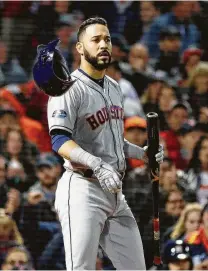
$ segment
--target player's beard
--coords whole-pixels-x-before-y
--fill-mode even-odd
[[[101,71],[105,69],[107,69],[111,62],[111,56],[109,53],[109,59],[104,61],[101,62],[103,63],[99,63],[99,60],[97,56],[95,57],[94,57],[91,55],[90,54],[85,48],[83,48],[84,50],[84,56],[87,62],[88,62],[97,70]]]

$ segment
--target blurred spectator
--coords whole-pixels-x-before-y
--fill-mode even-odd
[[[193,1],[194,9],[194,14],[192,17],[192,19],[195,24],[198,28],[200,32],[201,37],[200,42],[200,48],[204,50],[203,59],[207,61],[208,59],[208,53],[207,49],[208,47],[207,28],[208,18],[207,14],[208,10],[208,5],[207,1]]]
[[[123,71],[127,73],[138,72],[142,72],[147,75],[151,75],[153,74],[153,70],[149,64],[149,54],[148,49],[145,45],[138,43],[136,43],[131,46],[128,57],[128,63],[130,64],[125,63],[125,66],[123,66]]]
[[[138,43],[131,46],[128,57],[128,63],[121,63],[120,65],[122,72],[127,79],[132,83],[136,90],[139,96],[139,98],[144,91],[144,90],[147,86],[149,82],[150,81],[148,76],[153,75],[154,71],[149,64],[149,57],[148,48],[144,45]]]
[[[184,125],[179,129],[177,133],[179,142],[180,144],[180,151],[182,158],[186,161],[187,165],[192,157],[193,153],[193,150],[196,144],[199,140],[202,135],[208,135],[208,128],[206,124],[202,123],[197,123],[193,126],[192,126],[188,124]]]
[[[7,85],[0,90],[1,94],[3,100],[8,100],[4,102],[9,107],[15,108],[19,115],[24,115],[24,123],[25,121],[25,117],[30,118],[37,121],[41,123],[43,127],[42,135],[41,135],[44,139],[44,145],[41,146],[41,150],[46,152],[51,151],[51,139],[48,132],[47,113],[47,106],[48,96],[43,91],[39,91],[35,85],[34,80],[29,81],[21,84],[11,84]],[[11,102],[11,105],[7,104]],[[34,121],[33,124],[34,126]]]
[[[61,232],[59,232],[55,234],[51,240],[47,245],[38,260],[38,269],[41,270],[64,270],[66,269],[65,262],[65,255],[64,246],[63,237]]]
[[[140,4],[140,8],[139,6],[140,12],[140,17],[141,21],[143,24],[142,28],[143,28],[142,34],[146,33],[149,28],[151,24],[154,20],[159,14],[160,13],[157,5],[154,1],[150,1],[146,2],[147,1],[141,1]]]
[[[206,107],[200,107],[200,109],[198,119],[199,123],[203,124],[207,124],[208,122],[208,106],[204,106]]]
[[[128,53],[129,49],[128,45],[125,39],[122,35],[117,34],[113,34],[111,35],[112,51],[112,56],[111,56],[113,61],[125,61]]]
[[[173,189],[168,192],[162,194],[161,193],[159,207],[160,205],[160,225],[161,239],[162,239],[164,234],[168,228],[173,226],[176,222],[180,216],[183,209],[185,205],[185,200],[184,202],[183,196],[180,190],[176,189]],[[152,266],[153,258],[153,240],[152,223],[152,219],[150,219],[148,223],[144,226],[144,231],[143,235],[142,235],[147,269],[151,267]],[[152,203],[151,205],[152,199],[152,193],[150,189],[149,195],[146,199],[146,202],[143,206],[143,211],[144,209],[147,213],[146,206],[149,206],[149,209],[152,210]]]
[[[63,168],[62,163],[63,165],[63,159],[60,157],[55,153],[43,153],[45,154],[41,154],[40,159],[46,160],[45,159],[52,163],[53,167],[53,169],[54,175],[57,180],[59,180],[63,172]]]
[[[73,32],[73,28],[71,24],[72,23],[67,22],[63,20],[64,21],[61,21],[57,22],[55,30],[56,37],[60,39],[59,49],[67,62],[67,63],[70,69],[70,67],[72,62],[72,58],[70,44],[70,40]],[[58,1],[57,1],[55,2],[60,2]],[[65,2],[67,3],[66,0]]]
[[[124,115],[125,118],[128,117],[137,115],[141,117],[145,117],[139,98],[135,89],[131,83],[126,79],[122,77],[121,69],[120,68],[118,62],[113,61],[115,62],[111,62],[110,66],[108,67],[107,72],[106,74],[112,78],[117,81],[121,89],[123,95]]]
[[[137,18],[127,24],[124,31],[124,34],[129,44],[132,44],[140,40],[142,36],[143,35],[148,31],[151,25],[151,24],[156,17],[160,15],[160,10],[157,4],[157,2],[153,1],[141,1],[139,2],[138,13]]]
[[[185,238],[187,234],[189,234],[194,231],[198,230],[199,227],[201,222],[201,214],[202,208],[200,204],[198,203],[190,203],[186,205],[180,216],[180,217],[177,222],[172,229],[172,233],[170,235],[171,239],[183,239]]]
[[[0,41],[0,87],[10,83],[22,83],[27,81],[28,79],[26,74],[24,70],[20,65],[17,59],[13,58],[12,59],[8,53],[8,50],[6,45],[1,39]]]
[[[130,117],[125,120],[124,127],[124,136],[129,142],[138,146],[142,147],[146,144],[147,138],[147,125],[146,120],[140,117],[136,116],[132,117]],[[144,162],[142,160],[132,159],[128,159],[128,166],[126,167],[134,168],[142,166],[144,166]]]
[[[22,130],[16,129],[9,129],[6,135],[5,140],[2,151],[9,162],[8,165],[8,170],[7,175],[10,185],[14,186],[14,187],[22,192],[28,189],[34,182],[34,168],[33,164],[37,157],[38,153],[36,149],[33,145],[31,147],[25,140],[24,136],[21,131]]]
[[[81,23],[83,19],[83,14],[76,8],[77,4],[72,1],[33,1],[32,8],[34,16],[35,23],[34,24],[34,30],[31,35],[24,47],[24,52],[22,52],[22,59],[26,58],[25,57],[25,52],[29,56],[30,60],[28,63],[26,63],[28,71],[31,72],[31,66],[34,61],[36,54],[36,46],[39,44],[46,44],[51,40],[55,38],[55,33],[56,27],[59,22],[70,24],[75,32],[77,28],[77,25]],[[68,31],[63,31],[62,34],[67,32]]]
[[[55,193],[57,182],[57,178],[53,163],[50,160],[41,158],[43,159],[38,160],[37,164],[36,165],[36,173],[39,181],[32,186],[30,188],[28,192],[27,197],[28,203],[32,205],[35,204],[39,203],[41,201],[45,201],[50,204],[51,208],[53,205],[55,198]]]
[[[194,270],[208,270],[208,260],[207,259],[203,260],[200,264],[195,265]]]
[[[160,96],[160,92],[163,85],[164,85],[164,81],[159,77],[155,76],[151,78],[150,77],[149,82],[147,88],[146,88],[144,93],[141,98],[141,103],[142,101],[144,111],[145,113],[152,112],[158,112],[158,101]]]
[[[24,115],[24,109],[17,100],[13,96],[13,95],[8,92],[4,91],[0,91],[0,125],[1,135],[4,135],[6,131],[7,133],[8,128],[19,127],[23,130],[23,132],[28,140],[34,143],[38,147],[40,151],[44,151],[47,147],[48,150],[48,145],[45,146],[43,139],[45,134],[43,126],[39,122],[32,119]],[[1,133],[3,132],[4,134]]]
[[[204,62],[200,62],[192,72],[189,80],[190,94],[189,102],[193,109],[193,113],[195,118],[198,119],[199,115],[200,107],[206,107],[208,104],[208,63]]]
[[[79,21],[79,17],[76,11],[76,9],[74,9],[74,5],[73,1],[40,1],[35,9],[36,17],[35,24],[37,27],[34,34],[34,38],[38,39],[38,44],[41,43],[45,44],[54,38],[54,30],[58,22],[64,22],[75,25],[80,22]],[[80,13],[79,11],[79,14],[81,17]]]
[[[161,88],[159,97],[158,102],[158,110],[157,112],[159,116],[160,122],[160,130],[163,131],[168,129],[168,125],[167,121],[168,115],[172,107],[177,103],[177,99],[176,94],[174,88],[167,84],[164,84]]]
[[[169,130],[161,132],[161,137],[165,140],[167,149],[168,151],[168,155],[174,162],[177,168],[184,169],[186,166],[185,162],[182,158],[180,151],[180,145],[177,134],[178,130],[182,127],[182,125],[188,121],[188,117],[189,113],[187,106],[183,104],[177,104],[172,107],[172,108],[168,115],[167,120],[169,128]]]
[[[197,196],[199,203],[203,205],[206,204],[208,196],[208,173],[207,175],[208,167],[208,136],[201,136],[194,149],[192,157],[188,166],[187,173],[186,182],[186,186],[193,190],[197,190]]]
[[[169,216],[173,218],[179,218],[183,209],[185,205],[185,203],[181,191],[176,188],[171,189],[173,190],[168,191],[168,193],[164,194],[165,198],[164,197],[165,207],[165,216]],[[167,223],[165,223],[166,225],[167,227]]]
[[[194,266],[194,271],[196,266],[196,270],[200,270],[200,266],[203,270],[207,270],[202,266],[204,266],[206,262],[206,268],[208,265],[208,236],[208,209],[208,204],[206,204],[203,209],[201,219],[202,217],[202,222],[201,227],[197,230],[189,234],[186,239],[187,243],[190,245],[192,258]]]
[[[123,192],[134,215],[139,227],[142,232],[143,226],[147,223],[150,217],[151,213],[149,211],[148,206],[144,205],[147,196],[151,188],[151,184],[147,166],[145,165],[144,161],[140,160],[132,159],[127,159],[127,170],[125,176],[123,180]],[[125,120],[124,125],[124,137],[130,142],[138,146],[142,147],[146,144],[147,136],[147,125],[146,120],[137,116],[133,116],[135,117],[130,117]],[[142,214],[144,209],[145,207],[145,214]]]
[[[57,183],[57,179],[56,172],[53,166],[52,162],[46,159],[39,159],[36,165],[36,174],[38,178],[38,182],[33,185],[28,192],[24,194],[25,202],[23,207],[23,211],[21,223],[22,230],[24,238],[27,242],[27,246],[31,252],[34,259],[36,261],[43,251],[45,247],[54,234],[58,232],[60,228],[54,208],[55,192]],[[33,235],[31,237],[31,231],[33,231]]]
[[[7,1],[3,1],[2,20],[2,38],[6,43],[8,47],[8,51],[13,55],[11,56],[19,57],[21,50],[23,45],[33,28],[33,17],[30,8],[32,4],[32,1],[11,1],[9,4]]]
[[[197,48],[188,48],[183,52],[182,59],[181,71],[182,81],[180,82],[179,83],[181,87],[188,87],[188,80],[194,70],[199,63],[202,57],[202,50],[201,50]],[[187,98],[186,99],[187,101]]]
[[[11,247],[19,246],[23,246],[23,240],[21,235],[18,229],[15,221],[9,216],[5,214],[5,210],[4,209],[0,209],[0,265],[6,254]]]
[[[59,1],[54,1],[54,9],[56,13],[57,13],[59,17],[59,21],[69,23],[73,26],[73,30],[75,31],[79,30],[77,29],[82,22],[84,18],[84,15],[76,4],[72,1],[63,1],[57,0]]]
[[[21,84],[11,84],[7,85],[0,89],[2,97],[3,97],[11,102],[14,108],[16,106],[19,112],[20,113],[25,114],[29,117],[35,120],[40,121],[43,125],[47,125],[47,111],[46,107],[48,99],[48,97],[43,91],[39,91],[35,85],[34,81],[32,80],[31,80]]]
[[[170,13],[166,13],[162,15],[155,19],[150,27],[149,31],[144,35],[143,39],[144,43],[148,46],[151,57],[157,58],[159,55],[159,37],[161,30],[164,26],[175,26],[179,31],[181,35],[181,39],[182,43],[181,52],[182,52],[186,49],[191,46],[197,46],[199,42],[200,36],[199,32],[196,26],[190,20],[194,10],[193,8],[194,6],[192,2],[184,1],[171,1],[172,8]]]
[[[190,249],[189,245],[185,242],[179,239],[179,240],[169,240],[165,246],[164,253],[164,258],[167,270],[193,270],[193,266],[191,256]]]
[[[191,190],[190,188],[186,186],[186,178],[183,176],[186,175],[184,171],[176,169],[176,167],[172,160],[168,157],[165,157],[163,162],[160,167],[160,183],[159,190],[160,188],[160,193],[166,193],[174,189],[179,189],[183,194],[183,198],[188,202],[195,202],[196,200],[196,192],[195,190]]]
[[[165,158],[163,163],[162,164],[160,168],[160,192],[165,193],[178,188],[178,186],[177,181],[178,183],[177,175],[177,171],[175,166],[173,162],[169,158]]]
[[[158,58],[151,62],[156,72],[160,72],[168,83],[173,86],[177,86],[178,81],[181,79],[180,70],[180,55],[179,53],[181,45],[181,35],[179,31],[176,27],[172,26],[171,26],[161,29],[161,30],[159,38],[159,42],[160,54]]]
[[[9,250],[3,263],[1,267],[2,270],[34,270],[31,258],[28,251],[23,248],[16,247]]]
[[[10,128],[8,129],[6,134],[5,135],[3,152],[5,155],[9,160],[26,161],[31,163],[34,164],[39,154],[39,152],[37,148],[31,143],[26,140],[24,135],[22,131],[18,127]]]
[[[122,1],[100,1],[95,4],[94,2],[93,5],[85,9],[89,10],[85,17],[87,17],[95,15],[95,14],[103,17],[107,20],[109,28],[109,31],[113,34],[123,34],[126,26],[127,26],[129,21],[130,22],[137,20],[138,2],[136,1],[129,1],[126,0]],[[89,5],[89,3],[86,4]]]
[[[20,194],[16,188],[15,190],[11,184],[10,188],[8,185],[7,176],[7,171],[8,161],[2,156],[0,156],[0,208],[4,208],[6,214],[13,215],[17,212],[20,205]]]

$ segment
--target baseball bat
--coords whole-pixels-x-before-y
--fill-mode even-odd
[[[152,187],[153,209],[153,221],[154,241],[153,239],[154,245],[154,257],[153,264],[159,267],[162,263],[160,249],[160,233],[159,212],[159,165],[157,161],[156,162],[155,154],[158,153],[159,143],[159,121],[158,114],[154,112],[151,112],[147,114],[147,127],[148,145],[147,156],[148,154],[149,165],[150,175],[152,183]]]

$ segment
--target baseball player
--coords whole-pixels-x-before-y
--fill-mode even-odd
[[[125,157],[140,159],[145,159],[146,146],[144,149],[130,143],[123,138],[123,100],[121,91],[116,81],[105,75],[105,71],[111,60],[111,52],[112,48],[111,39],[106,21],[102,18],[97,17],[88,19],[82,23],[78,31],[76,48],[81,57],[81,66],[70,75],[65,62],[56,46],[59,41],[54,41],[45,46],[38,46],[38,58],[33,70],[34,80],[39,87],[51,96],[48,103],[48,120],[53,149],[65,159],[65,172],[58,183],[56,194],[55,207],[61,223],[64,240],[67,270],[94,270],[99,244],[108,255],[116,269],[145,270],[145,264],[141,239],[137,224],[127,203],[122,192],[122,180],[125,170]],[[160,163],[163,159],[163,150],[161,145],[155,159]]]

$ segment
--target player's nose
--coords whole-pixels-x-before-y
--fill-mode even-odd
[[[103,39],[101,39],[99,44],[101,49],[105,49],[108,48],[108,43]]]

